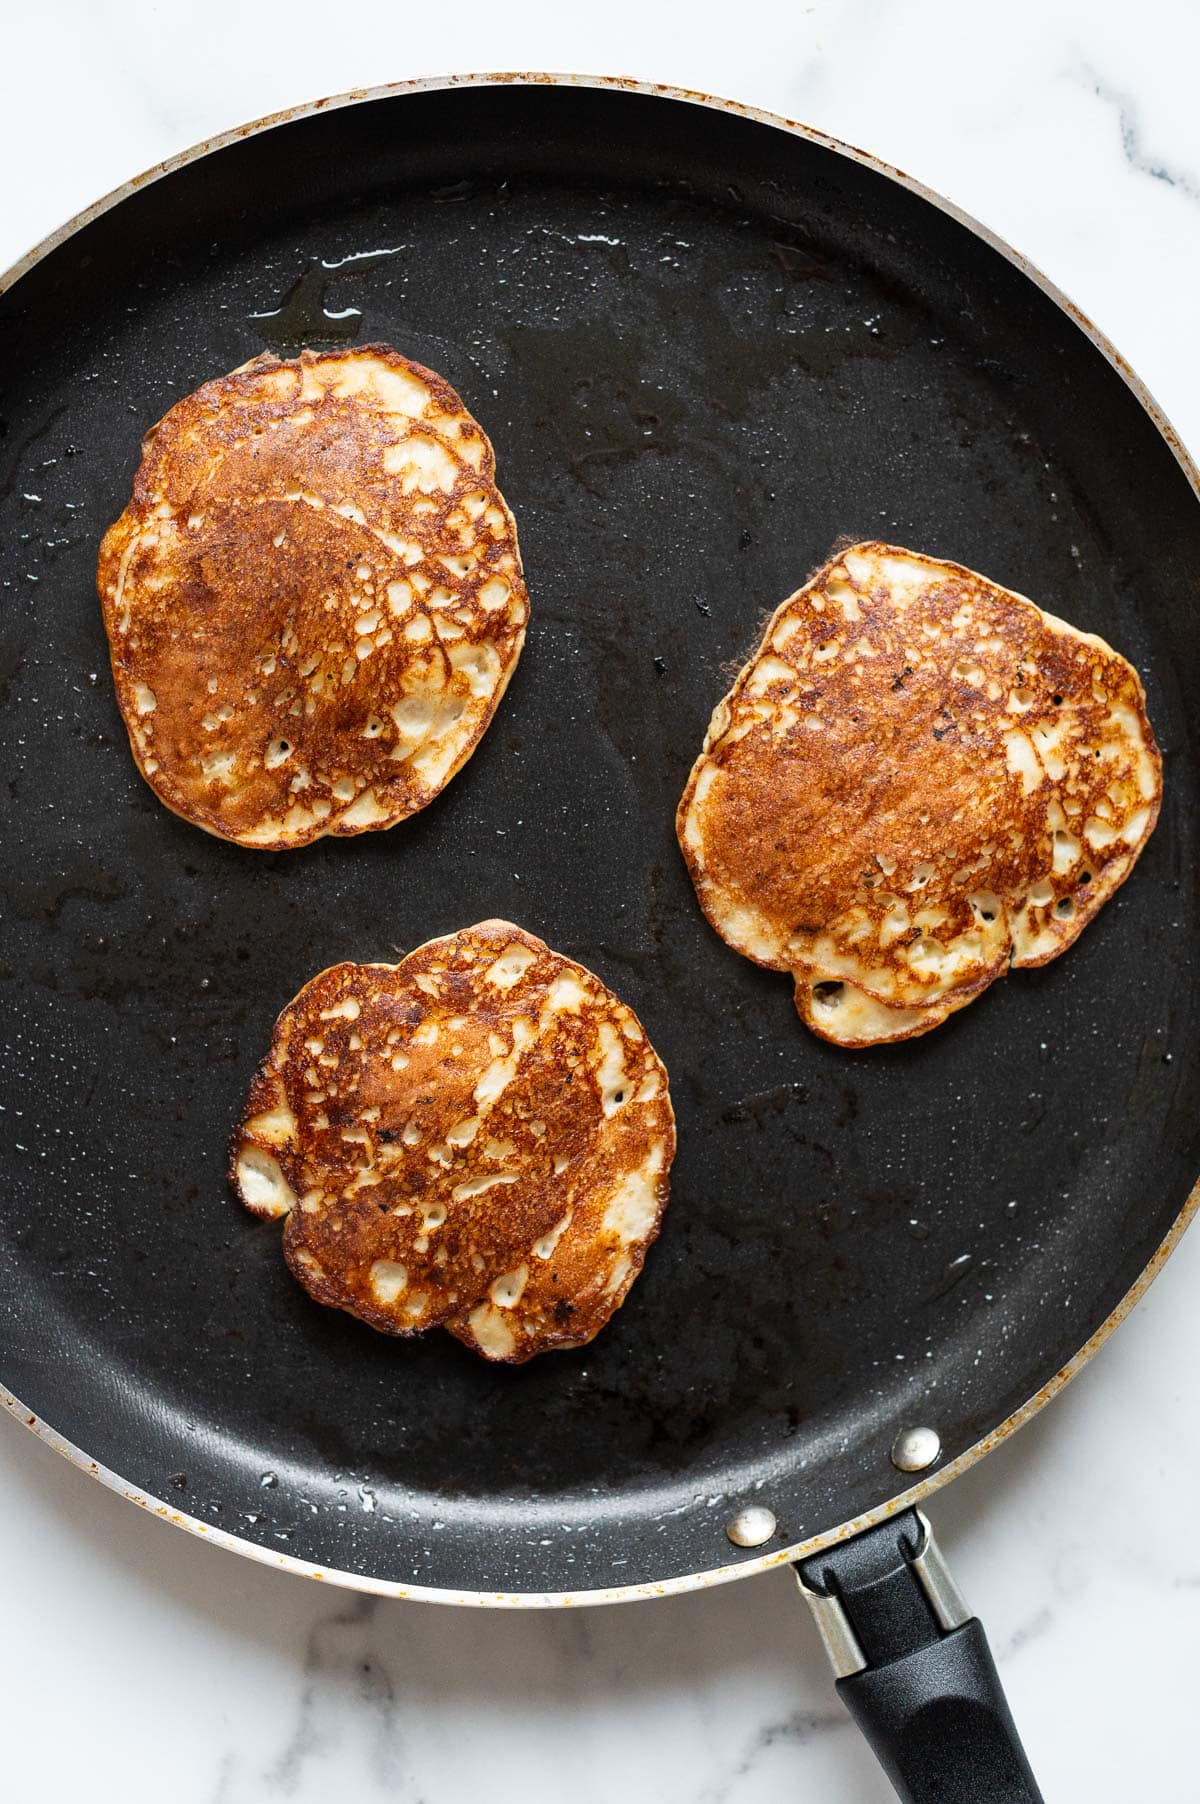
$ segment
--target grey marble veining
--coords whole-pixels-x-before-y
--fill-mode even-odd
[[[1162,183],[1193,201],[1200,201],[1200,181],[1192,170],[1170,162],[1147,147],[1139,106],[1133,95],[1104,78],[1085,60],[1080,65],[1080,77],[1101,102],[1116,113],[1122,152],[1131,169]]]

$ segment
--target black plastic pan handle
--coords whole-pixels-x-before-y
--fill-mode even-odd
[[[1016,1731],[981,1624],[965,1608],[922,1512],[909,1510],[795,1566],[798,1584],[813,1612],[838,1679],[837,1691],[873,1748],[904,1804],[1043,1804]]]

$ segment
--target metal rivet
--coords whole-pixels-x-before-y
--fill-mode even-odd
[[[937,1461],[941,1452],[940,1438],[934,1429],[924,1426],[916,1426],[903,1429],[896,1437],[891,1450],[891,1461],[898,1470],[912,1472],[925,1470]]]
[[[740,1511],[726,1523],[726,1533],[730,1541],[736,1545],[749,1548],[761,1546],[775,1533],[777,1525],[775,1515],[767,1508],[760,1506],[749,1506]]]

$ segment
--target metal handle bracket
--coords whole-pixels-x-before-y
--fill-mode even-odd
[[[916,1581],[940,1629],[947,1633],[969,1620],[971,1614],[950,1572],[927,1517],[917,1508],[882,1527],[892,1531],[887,1552],[878,1564],[877,1584],[890,1582],[908,1572]],[[866,1669],[870,1664],[857,1637],[838,1578],[837,1547],[793,1567],[798,1586],[813,1616],[837,1679],[843,1679]],[[907,1553],[909,1516],[919,1529],[915,1552]],[[899,1562],[889,1559],[892,1545],[902,1554]],[[863,1565],[858,1559],[854,1565],[862,1587]],[[867,1538],[857,1537],[859,1547]]]
[[[1041,1798],[1007,1706],[982,1627],[968,1611],[922,1512],[909,1510],[794,1566],[799,1588],[811,1610],[837,1678],[837,1690],[874,1749],[904,1804],[1041,1804]]]

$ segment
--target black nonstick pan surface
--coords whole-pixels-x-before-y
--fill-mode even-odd
[[[413,90],[317,109],[191,158],[68,231],[0,296],[0,807],[2,811],[0,1375],[26,1416],[132,1492],[254,1553],[369,1584],[518,1602],[731,1575],[884,1509],[912,1484],[888,1458],[897,1430],[920,1422],[941,1436],[934,1481],[1043,1394],[1105,1325],[1179,1224],[1200,1165],[1196,885],[1199,503],[1164,427],[1083,321],[977,229],[870,161],[733,109],[607,85],[523,80]],[[852,1055],[814,1040],[797,1023],[788,982],[734,956],[703,922],[674,841],[673,812],[709,715],[762,618],[845,536],[887,538],[971,565],[1120,647],[1141,669],[1167,769],[1163,819],[1133,876],[1064,959],[1007,980],[924,1040]],[[142,431],[195,385],[259,353],[350,340],[387,341],[450,378],[495,441],[499,479],[518,519],[533,611],[527,651],[478,753],[431,808],[394,831],[268,856],[211,839],[166,812],[136,773],[114,701],[93,577],[98,538],[127,500]],[[671,1072],[680,1144],[664,1232],[626,1306],[592,1347],[492,1369],[442,1333],[400,1344],[313,1304],[285,1272],[276,1231],[244,1216],[225,1186],[226,1141],[277,1011],[312,973],[340,959],[378,960],[491,914],[511,918],[594,969],[636,1009]],[[724,1524],[745,1503],[769,1505],[779,1529],[768,1547],[732,1548]]]

